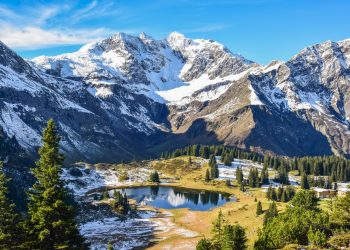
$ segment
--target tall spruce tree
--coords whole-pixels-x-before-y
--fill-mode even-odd
[[[224,215],[221,210],[220,210],[216,219],[213,223],[212,234],[213,232],[213,240],[212,240],[214,245],[219,246],[221,245],[222,241],[223,232],[224,228],[227,224],[227,220],[226,220]]]
[[[277,207],[275,202],[272,202],[269,207],[269,208],[266,212],[264,217],[263,224],[265,225],[272,219],[278,215],[278,212]]]
[[[3,172],[2,163],[0,163],[0,249],[19,249],[19,245],[21,244],[23,238],[22,236],[22,232],[19,227],[20,218],[18,214],[15,213],[14,209],[15,205],[7,198],[8,193],[7,184],[8,180]]]
[[[205,182],[209,182],[210,180],[210,174],[208,169],[206,169],[205,178]]]
[[[262,205],[260,201],[258,201],[256,211],[256,215],[258,216],[262,214],[263,214]]]
[[[223,232],[223,236],[221,245],[221,249],[224,250],[243,250],[247,248],[246,245],[247,240],[244,228],[237,224],[235,225],[228,225],[224,226]]]
[[[29,193],[29,199],[28,210],[29,218],[25,226],[28,239],[25,246],[30,249],[88,249],[83,238],[79,233],[75,218],[75,210],[73,205],[69,204],[68,199],[69,195],[64,186],[63,182],[60,178],[64,157],[59,152],[59,144],[60,138],[58,134],[53,120],[50,119],[43,133],[43,144],[39,151],[40,159],[36,163],[37,167],[32,170],[37,181]]]
[[[301,188],[304,189],[309,189],[310,187],[307,176],[304,172],[301,177]]]
[[[268,170],[266,166],[265,168],[265,164],[261,172],[260,179],[261,184],[267,184],[269,183],[269,179]]]
[[[242,168],[238,167],[237,166],[236,173],[236,179],[238,184],[241,184],[242,183],[244,178]]]

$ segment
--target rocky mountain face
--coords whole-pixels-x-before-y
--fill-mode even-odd
[[[286,62],[273,62],[266,66],[259,65],[231,52],[223,45],[211,40],[189,39],[174,31],[166,39],[157,40],[143,33],[138,37],[120,33],[100,42],[86,45],[76,52],[53,57],[38,57],[29,62],[23,59],[5,45],[0,42],[0,123],[2,140],[10,140],[27,154],[34,157],[40,142],[40,134],[48,119],[52,118],[57,122],[62,138],[62,150],[70,161],[109,162],[147,157],[172,148],[192,143],[222,143],[258,151],[292,156],[332,154],[348,155],[350,134],[348,118],[350,114],[349,88],[350,84],[350,39],[339,42],[328,42],[308,47]]]

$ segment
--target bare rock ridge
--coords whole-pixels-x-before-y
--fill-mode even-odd
[[[71,161],[84,160],[93,162],[126,160],[147,157],[172,148],[192,143],[221,143],[253,150],[291,156],[332,154],[349,155],[350,79],[350,40],[317,44],[306,48],[286,62],[273,61],[267,66],[260,65],[232,52],[223,45],[212,40],[190,39],[174,31],[166,39],[157,40],[144,33],[137,36],[118,33],[102,41],[86,45],[76,52],[52,57],[41,56],[29,61],[23,59],[5,45],[0,43],[0,124],[3,139],[14,141],[29,155],[34,155],[40,141],[40,132],[49,118],[56,119],[62,138],[62,149]]]

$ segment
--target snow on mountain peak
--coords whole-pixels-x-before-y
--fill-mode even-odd
[[[139,34],[139,38],[144,41],[150,41],[154,40],[152,37],[144,32],[142,32]]]
[[[183,34],[176,31],[172,32],[168,35],[167,40],[183,40],[187,39]]]
[[[129,38],[133,36],[127,34],[123,32],[118,32],[116,33],[110,37],[111,39],[118,40],[124,40]]]
[[[48,73],[52,72],[63,77],[81,78],[91,85],[101,87],[112,84],[123,84],[133,90],[146,95],[159,102],[170,101],[192,95],[194,91],[198,90],[232,75],[238,74],[250,67],[250,63],[242,57],[238,57],[233,54],[221,44],[210,40],[198,39],[192,40],[177,32],[171,32],[166,40],[156,40],[143,32],[138,36],[128,35],[124,33],[117,33],[102,41],[85,45],[78,52],[52,57],[41,57],[32,59],[37,67]],[[192,87],[180,88],[191,85]],[[110,92],[105,96],[111,96]],[[180,91],[180,93],[172,94]]]
[[[192,42],[192,40],[187,38],[182,34],[177,32],[171,32],[166,39],[169,44],[172,48],[179,49],[183,49],[190,45]]]

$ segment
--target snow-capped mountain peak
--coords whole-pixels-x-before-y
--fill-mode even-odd
[[[166,39],[170,46],[171,47],[174,49],[182,50],[191,45],[192,41],[191,39],[186,38],[183,34],[176,32],[171,32]]]
[[[118,33],[102,41],[86,45],[76,52],[52,57],[37,57],[28,63],[4,45],[0,43],[0,88],[4,97],[0,103],[0,124],[7,137],[15,136],[20,145],[26,148],[39,143],[39,135],[45,121],[52,117],[60,121],[59,126],[63,136],[62,149],[78,158],[104,159],[106,148],[110,149],[109,155],[127,155],[130,159],[139,150],[135,144],[144,145],[143,139],[151,148],[153,143],[162,144],[164,138],[179,143],[224,143],[289,155],[318,154],[350,154],[350,131],[349,127],[350,113],[350,40],[323,43],[309,46],[286,62],[274,61],[265,66],[254,63],[237,54],[233,53],[223,45],[215,41],[202,39],[190,39],[174,31],[165,39],[157,40],[143,33],[137,36]]]
[[[250,67],[250,62],[241,57],[236,57],[222,45],[213,41],[200,39],[192,40],[177,32],[172,32],[166,40],[155,40],[142,32],[138,37],[121,33],[117,33],[109,38],[97,43],[86,45],[77,52],[55,57],[38,57],[33,60],[37,67],[46,72],[53,72],[63,77],[82,78],[88,83],[96,86],[116,84],[126,86],[159,102],[170,102],[183,101],[182,99],[190,100],[193,93],[210,84],[214,84],[233,74],[238,74]]]

